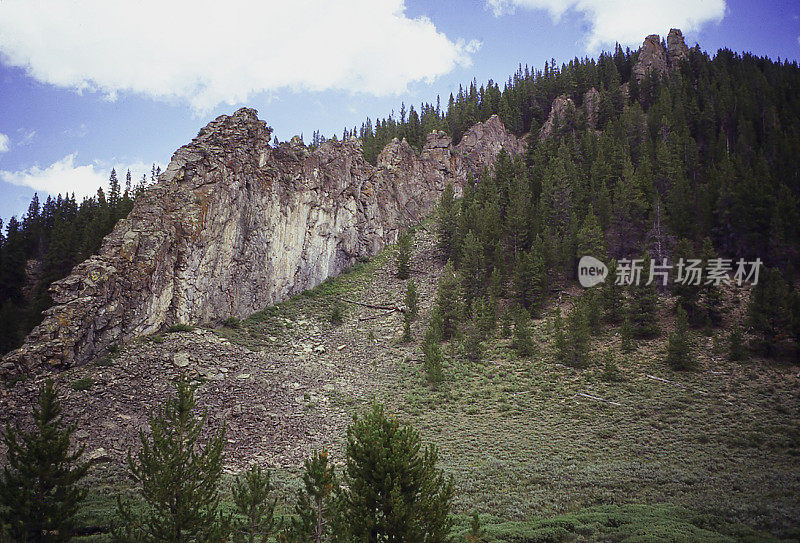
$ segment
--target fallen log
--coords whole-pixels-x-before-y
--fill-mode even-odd
[[[576,395],[603,402],[613,405],[617,406],[621,406],[621,404],[620,403],[609,400],[599,397],[585,393],[579,393]]]
[[[395,311],[405,313],[407,308],[404,306],[394,306],[382,305],[370,304],[342,298],[342,301],[353,304],[372,309],[382,310],[389,311]]]

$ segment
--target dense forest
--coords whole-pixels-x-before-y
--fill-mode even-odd
[[[143,193],[148,182],[146,175],[134,185],[128,170],[123,186],[118,178],[116,171],[111,169],[107,191],[99,188],[96,196],[77,202],[74,194],[47,198],[42,204],[37,193],[33,197],[27,212],[21,220],[11,217],[3,230],[0,218],[0,353],[4,353],[20,345],[26,334],[43,319],[42,312],[53,304],[48,291],[52,282],[65,277],[75,265],[98,251],[104,237],[111,231],[118,220],[127,216],[133,206],[134,199]],[[149,182],[154,182],[161,170],[154,165]]]

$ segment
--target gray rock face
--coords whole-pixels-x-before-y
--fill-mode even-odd
[[[566,118],[569,113],[575,111],[575,105],[572,99],[565,95],[560,95],[554,99],[548,118],[540,129],[539,138],[542,142],[552,135],[557,128],[563,126]]]
[[[456,147],[443,132],[431,133],[420,156],[404,141],[393,141],[381,152],[376,168],[364,161],[359,140],[326,143],[312,153],[298,140],[271,147],[271,131],[252,109],[244,108],[229,116],[222,116],[207,125],[191,143],[179,149],[157,182],[138,200],[131,214],[106,237],[98,254],[79,264],[68,277],[52,285],[51,292],[55,305],[46,312],[45,320],[29,334],[23,347],[5,356],[0,370],[6,374],[34,370],[41,365],[60,368],[86,363],[106,354],[113,344],[158,331],[174,323],[208,323],[234,316],[240,318],[318,284],[396,240],[400,227],[417,221],[431,210],[447,182],[461,188],[469,175],[489,166],[501,147],[514,154],[523,151],[523,142],[507,132],[497,116],[471,128]]]
[[[596,88],[592,87],[584,93],[583,100],[583,106],[585,113],[587,124],[591,129],[596,129],[597,127],[600,99],[600,94]]]
[[[677,69],[680,65],[680,63],[688,58],[689,51],[682,34],[681,30],[673,28],[669,32],[667,38],[667,56],[670,69]]]
[[[681,30],[673,28],[668,33],[665,49],[659,36],[654,34],[647,37],[639,51],[639,57],[633,68],[633,74],[639,84],[648,72],[652,72],[656,75],[661,76],[665,75],[671,70],[677,69],[682,61],[688,58],[689,51],[685,43]]]
[[[651,72],[659,76],[665,74],[667,70],[667,61],[666,52],[658,35],[654,34],[646,37],[639,51],[638,59],[633,68],[633,74],[637,81],[640,83],[647,73]]]

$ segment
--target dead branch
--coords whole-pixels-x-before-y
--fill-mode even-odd
[[[684,389],[691,390],[698,392],[702,394],[708,394],[705,390],[689,387],[686,385],[659,377],[647,374],[646,373],[646,377],[651,379],[676,386]]]
[[[405,313],[407,308],[403,306],[396,306],[382,305],[370,304],[342,298],[342,301],[353,304],[372,309],[382,310],[389,311],[395,311]]]
[[[605,399],[585,393],[579,393],[576,395],[599,401],[607,403],[608,403],[612,405],[618,406],[622,405],[620,403]]]
[[[365,321],[381,318],[389,315],[395,312],[393,311],[395,310],[389,310],[382,313],[381,313],[365,317],[361,317],[357,320],[361,322]]]

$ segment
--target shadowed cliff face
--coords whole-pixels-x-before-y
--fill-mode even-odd
[[[45,320],[29,334],[24,345],[4,358],[1,371],[5,374],[34,370],[41,365],[61,368],[85,363],[107,353],[112,344],[156,331],[175,323],[201,323],[218,321],[231,316],[242,317],[316,285],[396,240],[399,229],[429,214],[447,181],[460,188],[469,176],[490,165],[501,147],[513,154],[523,151],[523,142],[507,132],[497,116],[472,127],[455,147],[441,131],[430,134],[420,156],[405,142],[392,141],[379,155],[376,168],[364,161],[359,140],[326,143],[312,153],[297,141],[270,146],[271,131],[252,109],[243,108],[231,116],[221,116],[204,128],[190,144],[179,149],[162,175],[104,241],[100,252],[77,266],[70,275],[50,288],[56,305],[47,311]]]

